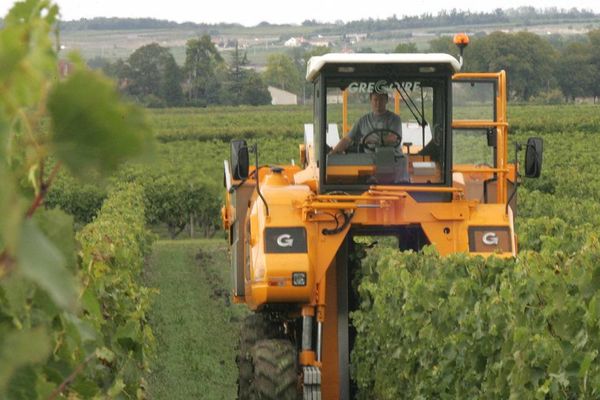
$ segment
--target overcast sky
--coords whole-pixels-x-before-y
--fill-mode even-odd
[[[573,7],[591,9],[600,13],[600,0],[466,0],[455,2],[436,0],[380,0],[376,1],[360,0],[333,1],[329,0],[298,0],[291,2],[276,0],[227,0],[215,1],[167,0],[58,0],[63,19],[67,20],[98,17],[129,17],[133,18],[148,17],[182,22],[186,21],[215,23],[220,22],[234,22],[251,26],[263,21],[274,23],[299,23],[307,19],[315,19],[319,21],[352,20],[367,18],[386,18],[395,14],[399,17],[406,15],[419,15],[427,12],[436,13],[441,10],[455,7],[462,10],[479,11],[488,11],[498,8],[515,8],[521,6],[533,6],[537,8],[557,7],[567,9]],[[0,0],[0,15],[4,15],[15,1],[11,0]]]

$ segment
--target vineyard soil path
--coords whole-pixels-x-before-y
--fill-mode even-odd
[[[230,281],[226,240],[214,240],[193,240],[159,241],[154,244],[152,254],[147,261],[144,277],[146,286],[158,289],[159,293],[154,295],[150,316],[150,322],[156,338],[157,352],[156,358],[151,364],[151,371],[146,378],[148,382],[148,396],[151,400],[172,399],[235,399],[236,381],[235,348],[238,332],[238,324],[244,314],[244,309],[230,304],[228,287]]]

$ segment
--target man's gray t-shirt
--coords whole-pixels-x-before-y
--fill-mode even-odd
[[[398,133],[402,137],[401,121],[399,116],[387,109],[386,112],[380,115],[376,115],[372,112],[370,112],[361,117],[353,126],[348,135],[349,138],[356,142],[360,142],[364,136],[375,130],[384,129],[388,129]]]

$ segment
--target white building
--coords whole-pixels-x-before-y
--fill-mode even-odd
[[[268,86],[268,90],[271,95],[272,101],[272,105],[294,105],[298,104],[298,99],[296,94],[277,88],[272,86]]]
[[[301,46],[304,42],[304,38],[302,37],[297,37],[299,38],[293,37],[284,42],[284,46],[287,47],[297,47]]]

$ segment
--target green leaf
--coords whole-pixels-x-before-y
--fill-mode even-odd
[[[70,336],[75,337],[75,335],[78,335],[82,342],[96,341],[99,335],[90,323],[79,318],[69,313],[64,313],[64,318],[66,323],[70,324],[69,329],[75,329],[76,333],[71,334]]]
[[[550,373],[549,376],[555,379],[561,386],[566,387],[569,385],[569,381],[565,373],[556,374]]]
[[[16,321],[20,321],[21,317],[26,313],[27,303],[31,293],[33,285],[33,283],[21,275],[17,274],[9,274],[9,275],[0,280],[0,287],[2,290],[2,312],[10,316]],[[18,326],[19,322],[16,323]]]
[[[115,336],[118,342],[124,349],[136,351],[140,351],[140,346],[141,334],[139,326],[139,322],[134,320],[130,320],[123,326],[119,326],[116,331]]]
[[[43,399],[47,399],[56,388],[56,384],[48,381],[46,374],[37,376],[36,389],[39,398]]]
[[[81,303],[84,310],[91,316],[93,320],[98,321],[103,319],[101,308],[97,298],[93,290],[88,287],[84,292],[81,299]]]
[[[151,131],[143,113],[139,108],[121,101],[117,91],[110,80],[95,72],[83,70],[74,73],[67,81],[59,83],[51,92],[48,101],[48,107],[51,116],[53,136],[53,143],[57,155],[75,175],[81,177],[92,171],[98,171],[104,175],[113,171],[123,162],[133,157],[142,155],[149,150],[152,142]]]
[[[44,328],[37,328],[31,330],[15,331],[8,333],[0,348],[0,392],[4,390],[14,372],[19,368],[31,364],[38,363],[44,361],[50,352],[51,348],[48,336]]]
[[[133,320],[129,320],[124,326],[118,326],[115,337],[118,339],[129,339],[135,341],[139,336],[139,323]]]
[[[108,390],[107,395],[111,398],[113,398],[120,394],[125,388],[125,384],[121,378],[118,378],[110,389]]]
[[[66,309],[75,309],[76,294],[75,283],[73,277],[65,267],[65,258],[47,238],[42,234],[33,221],[27,220],[23,225],[20,244],[18,250],[17,257],[21,271],[25,276],[45,290],[56,303],[59,306]]]
[[[37,393],[36,387],[37,375],[35,369],[28,365],[19,368],[15,370],[10,380],[7,390],[7,394],[6,398],[13,400],[28,400],[40,398]]]
[[[586,354],[581,364],[578,374],[579,377],[582,378],[587,374],[592,363],[596,358],[598,353],[597,349],[592,351],[587,353]]]
[[[111,350],[105,347],[101,347],[103,348],[98,348],[95,353],[97,358],[108,363],[112,363],[114,361],[115,355]]]
[[[67,267],[74,270],[76,263],[76,252],[74,227],[74,222],[72,216],[59,209],[46,210],[40,209],[35,212],[34,219],[37,225],[47,238],[60,252],[65,258]]]
[[[26,55],[28,48],[23,44],[22,40],[19,40],[23,33],[22,29],[2,29],[0,32],[0,77],[6,77],[10,75]]]

